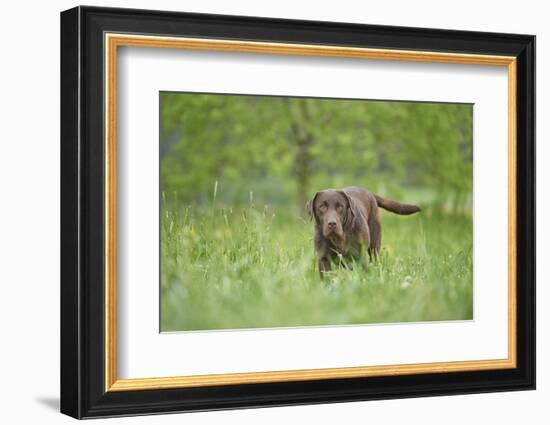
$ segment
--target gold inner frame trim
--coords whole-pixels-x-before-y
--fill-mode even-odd
[[[516,293],[516,201],[516,92],[517,78],[515,57],[471,54],[332,46],[191,38],[186,38],[105,33],[105,54],[105,204],[105,372],[104,377],[105,391],[122,391],[278,382],[364,377],[491,370],[515,368],[517,364],[516,341],[516,310],[517,306]],[[116,252],[116,198],[116,162],[117,50],[119,46],[239,52],[271,54],[313,56],[402,61],[501,66],[507,67],[508,77],[508,357],[504,359],[463,361],[334,368],[183,376],[122,379],[117,379],[116,270],[117,259]]]

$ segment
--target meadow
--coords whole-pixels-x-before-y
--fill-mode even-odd
[[[472,242],[472,220],[470,215],[424,209],[420,214],[404,217],[382,211],[383,233],[381,254],[376,262],[371,260],[366,271],[361,267],[334,269],[328,279],[320,280],[313,248],[313,223],[298,208],[256,203],[251,199],[248,205],[235,207],[216,203],[215,198],[208,207],[163,199],[161,206],[161,332],[174,331],[259,328],[455,320],[473,319]]]

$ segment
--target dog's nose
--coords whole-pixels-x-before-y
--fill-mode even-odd
[[[328,226],[332,228],[336,226],[336,221],[329,221],[328,224]]]

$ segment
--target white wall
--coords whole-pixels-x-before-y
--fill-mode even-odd
[[[69,423],[70,419],[57,413],[59,370],[58,298],[59,290],[59,12],[78,3],[57,0],[46,2],[11,1],[3,3],[0,28],[2,35],[0,77],[0,186],[3,199],[0,211],[0,280],[3,293],[0,297],[0,378],[1,422],[11,424],[39,421],[43,423]],[[507,393],[293,407],[134,418],[113,420],[108,423],[178,423],[184,420],[191,424],[229,423],[242,424],[299,422],[333,423],[354,422],[424,424],[464,424],[470,421],[509,424],[527,420],[531,423],[547,423],[550,416],[547,405],[550,398],[550,342],[548,303],[550,292],[547,285],[550,275],[548,258],[550,251],[544,242],[550,235],[548,220],[550,202],[543,195],[550,178],[550,168],[542,160],[550,158],[548,140],[550,135],[548,95],[550,70],[550,28],[544,2],[540,1],[408,1],[362,2],[350,0],[330,1],[281,0],[268,2],[239,0],[136,1],[96,1],[96,5],[337,21],[487,31],[529,33],[537,35],[538,115],[538,218],[538,390],[534,392]]]

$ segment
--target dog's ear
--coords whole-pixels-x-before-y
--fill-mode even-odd
[[[347,202],[347,210],[344,216],[344,222],[343,224],[345,228],[351,228],[355,222],[357,207],[355,200],[344,191],[342,190],[337,191],[342,194],[346,198]]]
[[[305,207],[305,211],[307,212],[311,219],[313,215],[312,204],[312,200],[308,200],[306,203]]]
[[[317,217],[315,209],[315,200],[319,193],[320,192],[316,192],[312,199],[307,202],[305,207],[307,212],[310,217],[310,219],[315,220],[316,223],[319,223],[318,217]]]

